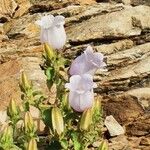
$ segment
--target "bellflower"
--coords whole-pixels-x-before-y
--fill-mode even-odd
[[[71,107],[75,110],[79,112],[83,112],[86,109],[92,107],[93,102],[94,98],[93,88],[97,86],[96,85],[93,81],[93,77],[89,74],[85,74],[81,76],[79,75],[74,75],[70,77],[70,83],[66,83],[65,87],[69,89],[70,90],[69,97],[69,103]]]
[[[64,20],[65,18],[63,16],[59,15],[54,17],[53,15],[49,15],[42,17],[41,20],[36,21],[36,22],[41,28],[41,32],[40,39],[42,43],[47,43],[51,45],[53,47],[51,48],[58,49],[62,49],[65,44],[66,40],[66,35],[64,27],[65,22]]]
[[[92,47],[90,46],[88,46],[82,55],[78,56],[72,63],[69,71],[70,75],[81,75],[86,73],[87,74],[95,75],[93,74],[95,73],[97,69],[103,68],[103,67],[107,65],[103,62],[104,57],[102,53],[96,52],[94,54]]]

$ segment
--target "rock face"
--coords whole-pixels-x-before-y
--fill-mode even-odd
[[[137,36],[141,34],[142,31],[150,26],[150,20],[149,22],[150,17],[149,15],[150,11],[149,7],[143,6],[138,6],[134,8],[130,7],[125,8],[120,12],[114,12],[107,14],[103,15],[99,15],[88,20],[77,24],[73,24],[70,28],[69,26],[68,33],[69,39],[71,43],[78,43],[94,40],[110,39],[114,38],[116,39],[120,38],[124,38],[133,36]],[[75,35],[74,33],[74,29],[75,30],[77,31]],[[143,16],[145,16],[145,19],[143,19]],[[86,27],[86,28],[83,27],[87,26]]]
[[[20,90],[18,84],[21,71],[24,70],[33,82],[36,88],[40,89],[49,96],[45,83],[46,78],[39,65],[42,61],[42,47],[39,40],[39,29],[35,22],[37,20],[42,16],[48,14],[60,14],[66,17],[66,21],[65,28],[68,36],[68,40],[65,48],[64,49],[64,55],[68,58],[72,59],[79,55],[85,48],[88,44],[92,45],[95,51],[102,52],[105,56],[105,60],[107,64],[107,71],[98,71],[94,78],[98,85],[95,91],[97,94],[102,96],[102,102],[104,109],[104,116],[113,115],[116,120],[123,126],[126,128],[126,136],[124,135],[109,139],[110,149],[121,150],[127,150],[131,149],[138,150],[149,150],[150,148],[149,142],[150,130],[150,57],[150,12],[149,1],[130,0],[130,2],[125,0],[102,3],[102,0],[97,3],[93,1],[87,1],[91,5],[80,5],[80,2],[72,0],[62,2],[53,0],[49,1],[46,0],[29,2],[28,0],[1,0],[0,11],[0,84],[0,110],[4,110],[8,104],[10,99],[15,98],[19,104],[20,102]],[[138,141],[136,145],[134,141]]]
[[[146,5],[150,6],[150,1],[148,0],[111,0],[113,1],[123,3],[129,5],[137,6],[138,5]]]
[[[12,18],[15,17],[13,18],[19,17],[23,15],[27,12],[31,5],[30,1],[28,0],[1,0],[0,11],[0,23],[6,22]]]
[[[11,18],[13,14],[14,13],[16,8],[17,8],[17,3],[13,0],[1,0],[0,11],[0,19],[1,21],[0,22],[6,22],[10,16]]]

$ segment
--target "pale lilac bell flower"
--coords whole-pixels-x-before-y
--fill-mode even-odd
[[[91,46],[88,46],[84,52],[84,53],[77,57],[72,63],[69,71],[70,75],[81,75],[86,73],[87,74],[95,75],[94,74],[98,68],[99,69],[100,69],[106,66],[106,63],[102,60],[104,60],[104,58],[103,54],[102,54],[98,52],[93,52],[93,50]]]
[[[66,35],[64,27],[65,21],[65,17],[61,16],[63,15],[58,15],[54,17],[53,15],[48,15],[43,17],[42,16],[41,20],[36,21],[36,25],[37,23],[41,28],[41,30],[40,39],[42,43],[47,43],[55,49],[62,49],[66,42]]]
[[[65,86],[67,88],[70,90],[69,97],[69,103],[70,105],[75,111],[82,112],[86,109],[91,108],[93,104],[94,98],[93,88],[97,86],[96,85],[93,81],[93,76],[92,76],[89,74],[85,74],[81,76],[79,75],[74,75],[70,77],[70,83],[66,83]]]

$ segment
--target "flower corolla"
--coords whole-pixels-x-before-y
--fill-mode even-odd
[[[54,17],[53,15],[48,15],[43,17],[42,16],[41,20],[36,21],[36,25],[37,23],[41,28],[41,30],[40,39],[42,43],[46,43],[51,44],[49,45],[53,47],[51,48],[58,49],[62,49],[66,42],[66,35],[64,27],[65,21],[65,17],[61,16],[63,15],[58,15]]]
[[[104,58],[103,54],[102,54],[98,52],[93,52],[93,50],[91,46],[88,46],[84,52],[84,53],[77,57],[72,63],[69,71],[70,75],[77,75],[88,74],[95,75],[93,74],[97,71],[95,70],[102,68],[106,66],[105,62],[103,62]]]
[[[97,86],[96,85],[93,81],[93,77],[89,74],[83,74],[82,76],[78,75],[74,75],[70,77],[70,83],[66,83],[65,87],[69,89],[70,90],[69,95],[69,103],[70,105],[75,111],[82,112],[86,109],[92,107],[94,98],[93,88]]]

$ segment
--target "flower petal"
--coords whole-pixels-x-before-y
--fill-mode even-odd
[[[80,75],[85,74],[89,74],[94,75],[95,71],[98,69],[105,67],[106,65],[103,61],[104,57],[103,54],[99,53],[98,52],[94,53],[92,47],[90,46],[88,46],[84,52],[84,53],[79,56],[72,62],[69,72],[72,75],[78,74]]]
[[[69,95],[69,102],[71,107],[75,110],[79,112],[82,112],[86,109],[92,107],[94,96],[93,91],[87,91],[86,93],[82,94],[78,94],[75,92],[70,92]]]
[[[76,91],[76,89],[77,89],[79,85],[81,80],[81,76],[77,75],[73,75],[75,76],[71,76],[70,79],[70,83],[66,83],[65,87],[69,89],[71,90],[69,91]]]
[[[77,57],[72,63],[69,71],[70,75],[80,75],[86,73],[87,69],[86,71],[86,67],[85,60],[86,62],[85,57],[82,53],[82,55]]]
[[[93,53],[93,49],[91,45],[88,45],[85,51],[83,52],[89,54]]]
[[[48,36],[49,40],[49,44],[51,44],[51,46],[55,49],[59,49],[63,48],[64,44],[65,46],[66,38],[66,34],[63,26],[58,27],[60,28],[56,27],[54,27],[50,29],[49,28],[48,34],[49,38]]]
[[[64,26],[63,26],[65,22],[64,20],[65,18],[63,16],[59,15],[55,17],[52,15],[47,15],[49,16],[45,16],[41,18],[41,20],[36,21],[37,24],[41,26],[41,32],[40,39],[42,43],[46,43],[45,42],[51,45],[53,47],[51,48],[58,49],[62,49],[66,42],[66,35],[65,31]]]
[[[103,61],[104,57],[103,54],[96,52],[95,54],[94,52],[93,62],[95,65],[96,66],[99,68],[103,67]]]
[[[89,45],[84,52],[85,58],[87,62],[88,60],[88,62],[92,60],[94,56],[93,57],[94,52],[93,54],[93,48]]]
[[[42,43],[48,43],[49,42],[48,33],[48,29],[41,29],[40,39]]]
[[[78,94],[75,92],[70,92],[69,95],[69,103],[72,108],[77,111],[80,111],[80,94]]]
[[[71,90],[69,91],[76,91],[78,93],[83,93],[92,89],[93,89],[94,84],[93,80],[93,76],[89,74],[83,74],[82,76],[78,75],[74,75],[70,77],[70,83],[66,83],[65,87],[69,89]]]
[[[45,16],[41,18],[41,27],[45,29],[47,29],[51,27],[54,21],[54,16],[52,15],[47,15],[49,16]]]
[[[83,91],[88,91],[92,89],[94,84],[93,80],[93,76],[89,74],[83,74],[81,80],[80,85],[82,85],[82,88],[85,90]]]
[[[80,110],[83,111],[88,108],[92,107],[94,98],[94,96],[93,89],[92,91],[88,91],[85,93],[81,95],[80,96]]]
[[[64,25],[65,23],[65,17],[61,15],[57,15],[56,17],[55,15],[54,21],[54,25]]]

